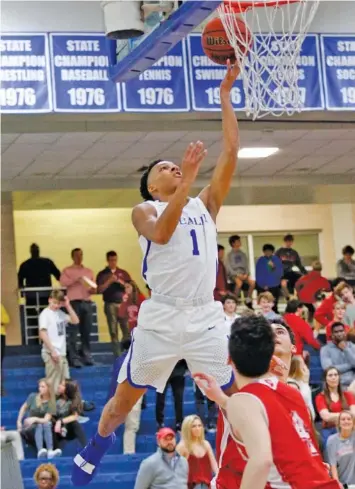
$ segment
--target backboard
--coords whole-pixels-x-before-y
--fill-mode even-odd
[[[116,82],[125,82],[138,76],[160,59],[172,48],[209,17],[221,3],[221,1],[207,0],[188,0],[184,2],[142,2],[145,13],[144,26],[144,35],[134,38],[122,40],[107,39],[107,45],[110,63],[109,73],[112,81]],[[164,12],[165,4],[174,4],[170,12]],[[135,0],[127,0],[135,2]]]

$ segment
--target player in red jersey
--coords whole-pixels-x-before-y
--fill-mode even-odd
[[[269,322],[263,317],[252,316],[237,319],[232,327],[229,343],[229,351],[239,392],[228,398],[222,391],[212,377],[202,374],[196,374],[195,379],[199,387],[203,389],[208,397],[218,403],[226,412],[227,418],[233,429],[234,447],[239,456],[236,461],[233,485],[236,489],[339,489],[338,482],[330,478],[314,439],[308,410],[299,391],[290,387],[279,381],[277,377],[267,372],[275,347],[275,334]],[[276,332],[276,345],[278,336]]]
[[[240,455],[235,446],[235,442],[231,434],[231,428],[229,423],[225,417],[225,413],[220,409],[218,414],[216,438],[216,457],[219,469],[215,477],[211,483],[211,489],[238,489],[240,484],[240,480],[245,468],[246,462]],[[290,368],[292,356],[296,351],[295,343],[295,339],[292,331],[282,319],[277,319],[271,324],[275,334],[275,344],[274,355],[269,368],[269,373],[276,374],[281,381],[286,383]],[[281,363],[276,365],[277,358]]]

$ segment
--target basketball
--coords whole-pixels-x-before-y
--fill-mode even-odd
[[[236,58],[234,48],[231,46],[222,22],[220,18],[216,17],[207,23],[202,34],[202,47],[207,57],[217,64],[226,65],[229,58],[232,64],[235,64]],[[238,37],[243,39],[243,43],[240,43],[240,48],[245,54],[248,50],[244,45],[244,43],[250,44],[251,40],[251,34],[244,22],[236,16],[235,20],[236,24],[235,28],[238,33]]]

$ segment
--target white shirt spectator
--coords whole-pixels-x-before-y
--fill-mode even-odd
[[[235,313],[231,314],[233,315],[227,315],[226,312],[224,317],[225,319],[225,324],[226,328],[228,331],[228,333],[230,333],[231,327],[234,322],[237,318],[241,317],[239,314]]]
[[[59,309],[54,311],[49,308],[45,308],[39,316],[39,330],[46,330],[52,345],[60,356],[66,356],[66,327],[69,322],[69,316]],[[50,354],[50,352],[43,343],[43,351],[44,351]]]

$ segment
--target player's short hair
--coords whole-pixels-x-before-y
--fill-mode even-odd
[[[267,301],[268,302],[274,302],[275,300],[275,299],[271,292],[267,291],[266,291],[259,294],[257,300],[258,304],[260,304],[260,301],[263,299]]]
[[[111,257],[117,257],[117,253],[113,250],[109,251],[106,254],[106,260],[107,260]]]
[[[269,321],[262,316],[257,316],[253,315],[236,319],[231,328],[231,333],[229,339],[229,355],[238,372],[242,375],[251,378],[258,377],[268,372],[270,362],[274,352],[275,344],[275,337]]]
[[[239,240],[241,239],[239,235],[233,235],[229,237],[228,242],[229,240],[229,244],[232,248],[233,244],[237,241],[241,241]]]
[[[269,319],[270,324],[275,324],[283,326],[287,331],[288,333],[292,344],[295,345],[296,343],[295,336],[293,331],[288,325],[282,317],[270,320]]]
[[[353,247],[349,245],[346,246],[342,249],[342,253],[343,255],[348,254],[352,256],[353,254],[354,256],[355,251]]]
[[[284,242],[287,242],[294,241],[294,236],[291,234],[286,234],[284,237]]]
[[[219,244],[218,245],[217,247],[218,251],[225,250],[225,247],[223,245]]]
[[[49,297],[52,299],[57,300],[59,302],[60,302],[64,301],[65,295],[65,293],[61,290],[56,289],[51,292]]]
[[[262,250],[263,252],[267,251],[271,251],[273,254],[275,251],[275,247],[271,244],[264,244]]]
[[[304,304],[296,299],[294,299],[289,301],[288,301],[285,312],[286,313],[294,314],[299,308],[303,308]]]
[[[142,175],[140,182],[140,193],[142,197],[145,201],[152,200],[154,200],[153,196],[152,196],[148,190],[148,181],[149,175],[154,166],[163,161],[165,161],[161,159],[157,159],[150,163],[148,167],[144,172]]]

